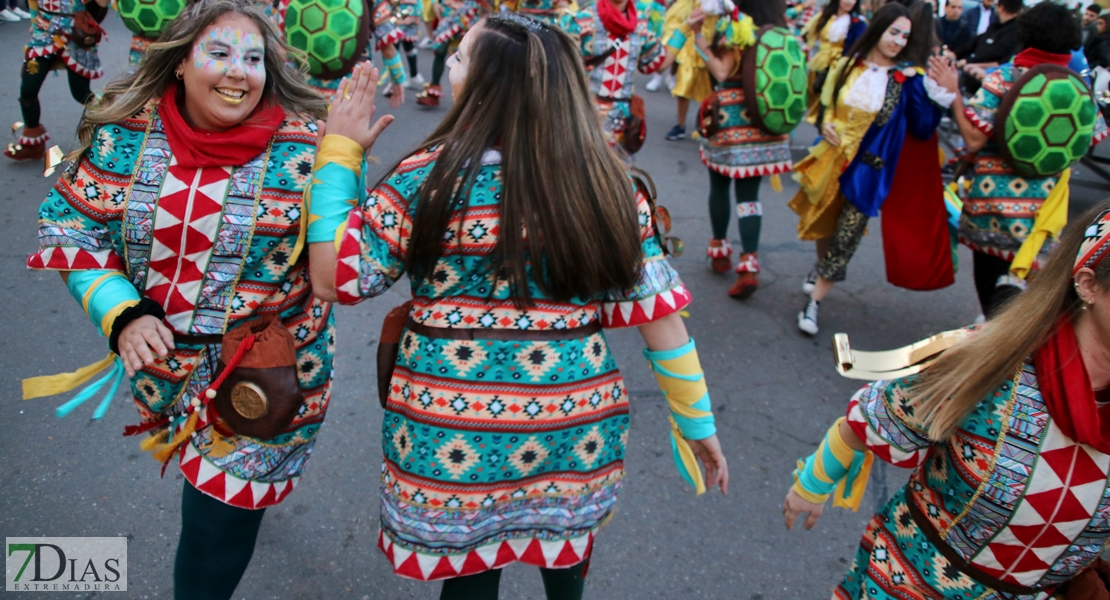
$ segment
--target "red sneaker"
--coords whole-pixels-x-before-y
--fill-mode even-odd
[[[759,286],[758,272],[760,271],[757,253],[745,253],[740,256],[740,261],[736,268],[738,277],[729,290],[729,296],[740,300],[746,299],[753,295]]]

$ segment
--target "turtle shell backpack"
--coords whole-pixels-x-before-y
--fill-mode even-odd
[[[1091,145],[1097,118],[1097,106],[1091,90],[1078,74],[1062,65],[1042,64],[1029,69],[1017,79],[1003,97],[998,112],[994,136],[1002,155],[1021,176],[1042,178],[1055,175],[1082,159]]]
[[[349,74],[362,58],[371,33],[371,12],[364,0],[291,0],[285,12],[284,26],[285,40],[294,48],[304,51],[307,56],[309,74],[323,80],[334,80]]]

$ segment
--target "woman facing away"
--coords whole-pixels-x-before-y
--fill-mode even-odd
[[[707,249],[712,269],[719,274],[733,270],[731,246],[727,238],[731,211],[730,188],[735,188],[735,204],[742,251],[735,267],[737,278],[728,291],[729,296],[738,299],[749,298],[758,289],[760,266],[758,252],[763,212],[758,192],[764,175],[774,175],[790,171],[792,162],[789,146],[790,134],[778,135],[767,133],[749,117],[740,66],[745,52],[754,50],[754,31],[740,32],[746,30],[757,30],[765,26],[786,27],[782,0],[739,0],[737,4],[740,14],[739,18],[723,17],[712,40],[697,35],[695,40],[698,50],[706,56],[708,69],[715,81],[713,92],[717,97],[718,114],[702,117],[713,119],[717,126],[711,135],[706,135],[701,144],[700,159],[707,168],[710,182],[709,211],[712,233]],[[694,12],[699,18],[704,14],[697,8]]]
[[[944,598],[1020,599],[1045,598],[1081,576],[1110,544],[1105,517],[1110,508],[1110,260],[1110,203],[1104,202],[1072,224],[1039,274],[1000,313],[917,375],[869,384],[854,395],[844,417],[831,427],[817,454],[800,463],[783,509],[788,529],[803,512],[807,530],[816,523],[831,492],[835,504],[859,506],[872,454],[897,466],[914,469],[906,486],[897,492],[868,524],[851,567],[833,598],[909,599]],[[862,466],[857,477],[848,470]]]
[[[329,304],[312,296],[305,257],[291,254],[299,234],[301,199],[314,157],[315,119],[327,114],[324,102],[286,62],[289,51],[265,14],[249,0],[199,0],[174,20],[134,72],[108,85],[82,118],[77,164],[50,190],[39,211],[39,250],[28,259],[29,268],[60,271],[70,291],[124,363],[142,422],[133,432],[157,431],[144,443],[164,465],[177,457],[184,478],[181,533],[174,570],[175,598],[230,598],[249,562],[265,509],[288,498],[305,467],[330,399],[334,327]],[[271,440],[235,434],[210,409],[206,392],[216,385],[224,334],[268,322],[288,331],[295,343],[296,387],[305,400],[287,428]]]
[[[611,518],[621,485],[629,422],[629,395],[604,336],[604,328],[638,326],[648,347],[645,353],[672,409],[672,447],[681,473],[701,492],[709,486],[727,490],[727,467],[715,434],[709,397],[694,346],[678,313],[691,297],[663,255],[646,196],[635,187],[601,132],[575,42],[563,32],[519,14],[486,17],[468,32],[449,62],[455,105],[421,148],[403,159],[375,186],[360,184],[364,153],[392,118],[384,117],[367,129],[373,110],[373,80],[358,70],[337,98],[325,127],[309,198],[311,276],[318,296],[352,304],[381,294],[408,272],[413,296],[385,400],[380,546],[397,574],[422,580],[444,580],[441,598],[496,598],[501,567],[517,561],[540,567],[549,598],[580,598],[595,534]],[[694,456],[706,469],[704,481]]]

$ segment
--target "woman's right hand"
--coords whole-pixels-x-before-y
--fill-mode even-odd
[[[840,146],[840,140],[839,135],[832,122],[825,122],[822,126],[821,132],[822,134],[822,139],[833,146]]]
[[[803,525],[806,530],[810,530],[817,522],[823,512],[824,504],[815,504],[804,499],[791,488],[788,492],[784,500],[783,511],[785,526],[790,531],[794,525],[797,518],[804,513],[809,513]]]
[[[692,33],[696,34],[701,31],[703,23],[704,23],[706,16],[702,8],[698,5],[691,13],[686,22]]]
[[[123,361],[128,376],[132,377],[145,366],[151,364],[156,357],[165,357],[174,346],[173,335],[160,319],[150,315],[144,315],[128,323],[121,332],[118,341],[119,354]]]
[[[721,449],[720,442],[715,434],[709,437],[699,440],[686,440],[697,458],[701,463],[704,469],[706,490],[709,490],[718,486],[723,494],[727,494],[728,480],[729,480],[727,462]]]
[[[341,80],[331,105],[324,129],[329,132],[338,133],[353,140],[368,151],[384,129],[392,123],[393,115],[385,115],[371,125],[376,110],[374,104],[379,71],[368,62],[363,62],[356,66],[350,75]]]

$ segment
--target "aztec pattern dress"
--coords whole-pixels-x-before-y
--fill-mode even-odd
[[[716,84],[714,91],[717,107],[716,114],[712,115],[713,104],[703,104],[700,117],[703,137],[699,152],[702,163],[710,170],[733,179],[738,179],[789,172],[792,167],[792,159],[789,146],[790,134],[780,135],[769,134],[752,122],[748,112],[741,78],[738,73],[726,81]],[[708,135],[707,121],[715,121],[717,129],[712,135]],[[741,64],[740,51],[736,51],[736,71]]]
[[[948,441],[934,444],[915,420],[909,402],[916,377],[871,383],[855,394],[848,407],[848,424],[878,458],[900,467],[915,469],[909,480],[868,524],[850,570],[833,594],[834,599],[930,600],[935,598],[997,600],[1040,600],[1088,566],[1106,549],[1110,540],[1110,457],[1065,436],[1047,412],[1031,360],[1025,363],[1005,382],[981,401]],[[962,571],[966,565],[979,574],[977,582]],[[931,540],[943,540],[943,549]],[[1028,588],[1044,590],[1028,594]]]
[[[579,12],[575,18],[566,20],[566,31],[579,39],[581,55],[588,65],[589,87],[594,96],[604,135],[610,146],[616,148],[623,144],[631,112],[631,102],[634,92],[634,75],[637,70],[644,74],[655,73],[666,60],[666,50],[658,38],[653,34],[647,17],[639,11],[636,29],[623,39],[613,37],[605,28],[600,18],[597,7],[594,5]],[[592,60],[603,56],[601,63],[589,65]]]
[[[1004,96],[1027,69],[1007,63],[989,74],[980,89],[966,107],[965,111],[970,121],[990,139],[979,152],[974,164],[974,176],[962,213],[958,232],[960,241],[971,249],[1011,262],[1025,240],[1032,231],[1037,212],[1056,184],[1058,177],[1032,178],[1019,176],[1009,163],[1003,159],[994,140],[995,117]],[[1093,147],[1108,135],[1105,120],[1099,115],[1096,120],[1096,127],[1092,142]],[[1033,264],[1036,271],[1057,243],[1050,239],[1045,242]]]
[[[72,39],[75,14],[85,9],[82,0],[40,0],[31,22],[31,38],[24,51],[24,60],[29,61],[35,58],[53,56],[65,64],[67,68],[90,80],[101,77],[103,73],[96,46],[89,48],[81,48]]]
[[[182,447],[178,462],[187,481],[202,492],[235,507],[257,509],[279,503],[292,491],[308,459],[330,398],[335,333],[330,305],[314,298],[307,276],[307,255],[291,260],[301,223],[302,191],[310,178],[315,152],[314,121],[288,114],[268,149],[243,165],[223,168],[183,168],[176,163],[154,101],[135,117],[96,129],[92,146],[79,162],[72,180],[62,177],[44,200],[39,212],[39,251],[28,258],[28,268],[46,270],[117,270],[125,274],[143,296],[161,304],[166,312],[165,324],[178,336],[218,336],[256,317],[277,315],[296,340],[297,372],[305,403],[286,432],[266,442],[238,436],[214,438],[213,427],[206,427]],[[176,432],[184,423],[184,408],[211,383],[220,353],[220,343],[191,343],[185,337],[167,354],[141,370],[131,381],[132,394],[144,424],[172,417]],[[206,409],[201,411],[200,427],[207,423]]]
[[[398,0],[394,3],[393,16],[393,21],[396,27],[401,32],[401,41],[406,41],[412,43],[418,42],[420,37],[420,27],[422,20],[423,10],[421,0]]]
[[[447,48],[453,43],[457,44],[473,24],[479,18],[481,11],[476,0],[428,0],[432,2],[439,2],[442,7],[442,14],[432,35],[433,49],[437,51]]]
[[[596,532],[611,517],[624,474],[623,463],[629,427],[629,395],[602,331],[561,340],[506,341],[490,339],[457,340],[420,335],[407,328],[401,340],[382,427],[381,516],[380,547],[398,575],[423,580],[449,578],[499,568],[516,561],[548,568],[569,567],[588,558]],[[501,169],[499,152],[488,151],[467,198],[450,221],[441,257],[429,281],[412,284],[411,320],[423,326],[448,330],[497,330],[533,333],[590,326],[621,327],[641,325],[683,309],[692,299],[675,271],[669,266],[655,237],[647,199],[637,197],[644,256],[642,277],[635,289],[596,298],[561,301],[547,299],[533,286],[534,304],[519,310],[492,269],[491,254],[497,242]],[[336,284],[341,304],[379,295],[402,276],[418,188],[433,166],[439,151],[431,147],[408,157],[352,211],[339,250]]]

